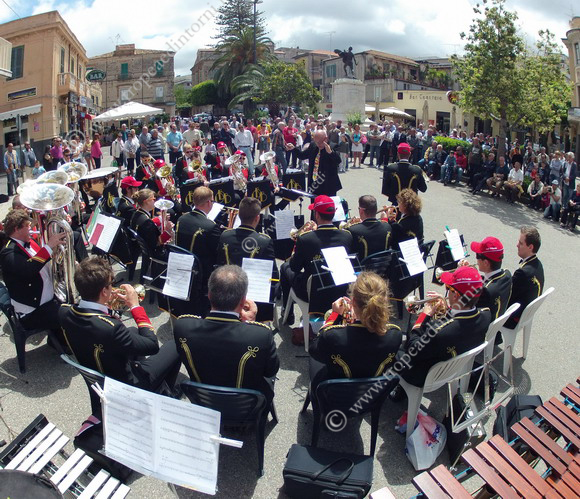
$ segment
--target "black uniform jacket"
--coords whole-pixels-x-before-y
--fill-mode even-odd
[[[507,270],[502,270],[484,282],[484,288],[477,304],[478,308],[489,308],[491,312],[491,320],[493,321],[502,315],[507,309],[512,290],[512,278],[511,273]]]
[[[135,179],[142,182],[140,189],[148,188],[154,190],[154,192],[158,192],[159,189],[157,184],[155,181],[155,170],[153,165],[146,166],[140,163],[136,168]]]
[[[423,241],[423,221],[421,215],[415,215],[411,216],[402,216],[399,221],[391,224],[392,234],[390,240],[391,247],[394,249],[399,250],[399,243],[416,237],[420,245]]]
[[[277,278],[278,272],[275,260],[274,244],[272,239],[267,234],[259,233],[249,225],[240,225],[238,228],[225,230],[221,235],[219,240],[217,262],[218,265],[225,265],[229,264],[242,266],[243,258],[253,258],[273,261],[273,276]]]
[[[160,231],[156,224],[153,221],[150,214],[141,209],[137,209],[133,214],[130,225],[132,229],[136,231],[141,236],[152,255],[155,253],[160,243],[159,239]]]
[[[429,369],[437,363],[451,358],[466,352],[482,344],[485,340],[485,336],[491,320],[491,314],[489,309],[471,309],[473,310],[459,312],[453,317],[447,316],[441,320],[436,320],[428,317],[421,326],[412,330],[405,350],[410,358],[409,363],[411,367],[402,369],[400,373],[407,383],[420,387],[424,386]]]
[[[428,189],[421,169],[418,165],[412,165],[408,160],[402,160],[397,163],[389,164],[384,172],[382,188],[382,194],[387,196],[390,202],[395,204],[397,194],[404,189],[409,188],[417,192],[419,191],[424,192]]]
[[[41,248],[35,256],[31,257],[21,245],[13,239],[9,239],[7,243],[0,253],[0,265],[2,269],[3,279],[9,292],[11,298],[20,303],[35,308],[39,307],[43,289],[43,281],[40,275],[40,271],[50,260],[50,254],[46,248]]]
[[[542,264],[536,255],[532,255],[527,260],[520,262],[519,268],[515,271],[512,277],[512,293],[508,304],[520,303],[520,307],[510,318],[506,324],[507,327],[514,328],[520,318],[523,311],[527,306],[531,302],[542,294],[544,285],[544,272]]]
[[[159,345],[153,328],[148,320],[137,323],[139,328],[127,328],[120,320],[96,310],[81,308],[77,305],[68,305],[64,304],[59,311],[59,319],[69,346],[81,365],[100,372],[110,377],[129,384],[136,384],[138,380],[132,370],[132,362],[142,357],[156,354],[159,350]]]
[[[299,159],[306,159],[309,161],[308,182],[308,188],[310,193],[318,195],[324,194],[334,196],[342,187],[338,172],[340,161],[340,155],[334,151],[329,153],[324,149],[320,150],[313,141],[308,148],[303,151],[297,149],[297,155]],[[316,156],[320,153],[317,183],[313,183],[313,174]]]
[[[135,205],[132,200],[125,196],[122,196],[119,200],[116,215],[124,220],[124,224],[126,227],[130,226],[132,217],[136,210],[137,209]]]
[[[107,213],[114,214],[116,213],[116,200],[119,196],[118,188],[115,179],[111,179],[103,190],[103,211]]]
[[[395,362],[396,354],[401,346],[402,334],[398,326],[389,324],[386,334],[380,335],[368,331],[360,322],[358,321],[345,326],[333,325],[323,327],[319,333],[310,344],[309,353],[312,358],[326,365],[327,369],[326,379],[375,377],[379,376]]]
[[[205,213],[198,209],[194,209],[191,212],[184,214],[178,220],[175,231],[175,237],[176,245],[189,251],[196,255],[199,259],[202,267],[203,275],[203,281],[207,283],[216,261],[216,254],[221,233],[218,225],[207,217]]]
[[[175,323],[174,334],[176,345],[181,359],[193,381],[220,386],[252,389],[261,391],[266,394],[272,394],[271,388],[264,378],[273,378],[279,370],[279,360],[271,330],[263,324],[255,322],[242,322],[232,314],[215,312],[210,312],[205,319],[191,315],[182,315]]]
[[[353,240],[351,251],[357,255],[361,261],[368,256],[388,249],[391,236],[391,227],[389,223],[379,221],[375,218],[368,218],[362,222],[351,226],[347,230],[352,234]]]

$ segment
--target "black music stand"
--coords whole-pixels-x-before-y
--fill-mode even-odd
[[[181,200],[184,211],[190,211],[194,208],[193,197],[193,193],[197,187],[204,186],[204,182],[198,179],[191,179],[186,182],[181,184],[180,189]]]
[[[458,262],[453,259],[452,253],[447,240],[443,240],[439,241],[438,249],[434,264],[433,270],[432,283],[439,285],[443,285],[440,281],[436,279],[436,271],[438,267],[445,271],[454,270],[458,266]],[[469,256],[466,244],[465,244],[463,235],[461,233],[460,237],[464,251],[465,257]]]
[[[274,241],[275,258],[285,261],[291,256],[296,242],[290,238],[289,239],[277,240],[276,236],[275,219],[273,215],[267,215],[262,218],[264,233],[268,234]],[[294,218],[295,227],[303,227],[305,217],[301,215],[295,215]]]
[[[266,178],[267,179],[254,180],[247,183],[247,188],[246,192],[248,197],[252,197],[258,199],[261,203],[261,208],[263,209],[267,208],[272,205],[274,199],[270,180]]]
[[[282,186],[288,190],[292,190],[305,191],[306,187],[306,176],[304,171],[300,170],[295,172],[289,173],[284,173],[282,176]],[[289,200],[294,200],[293,198]]]
[[[214,200],[217,202],[222,204],[227,207],[235,207],[234,186],[232,178],[224,182],[210,183],[209,187],[214,194]]]

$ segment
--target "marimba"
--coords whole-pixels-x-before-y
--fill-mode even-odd
[[[80,449],[76,449],[69,457],[63,450],[70,439],[43,416],[40,415],[0,453],[0,466],[5,470],[16,470],[45,478],[63,496],[67,491],[80,499],[94,498],[99,499],[123,499],[131,489],[103,470],[95,472],[89,469],[94,460]],[[64,460],[62,464],[58,465],[56,460]],[[8,491],[2,491],[9,497]]]
[[[580,446],[580,388],[569,383],[561,392],[564,402],[552,397],[535,411],[541,419],[536,426],[528,417],[513,425],[512,429],[518,438],[514,445],[508,444],[498,435],[465,452],[462,457],[472,471],[484,481],[487,490],[505,499],[520,498],[571,498],[580,497],[580,461],[578,453]],[[444,466],[440,465],[432,470],[423,473],[414,478],[413,482],[423,495],[431,499],[456,498],[469,498],[473,497],[463,486]],[[543,461],[547,470],[541,474],[529,463]],[[517,450],[525,444],[525,450],[519,454]]]

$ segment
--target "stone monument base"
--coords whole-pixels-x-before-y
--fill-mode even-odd
[[[360,113],[363,123],[366,117],[365,110],[366,84],[357,79],[343,78],[335,80],[332,84],[332,108],[331,121],[341,120],[346,123],[348,114],[356,113]]]

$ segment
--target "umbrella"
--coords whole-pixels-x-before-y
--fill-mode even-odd
[[[130,118],[141,118],[147,116],[161,114],[165,111],[162,109],[149,106],[136,102],[128,102],[116,108],[111,109],[93,118],[94,122],[103,121],[117,121]]]
[[[412,119],[416,119],[411,115],[394,107],[390,107],[388,108],[380,109],[380,112],[388,116],[389,116],[397,118]]]
[[[365,105],[365,113],[371,113],[375,112],[376,109],[375,106]]]

